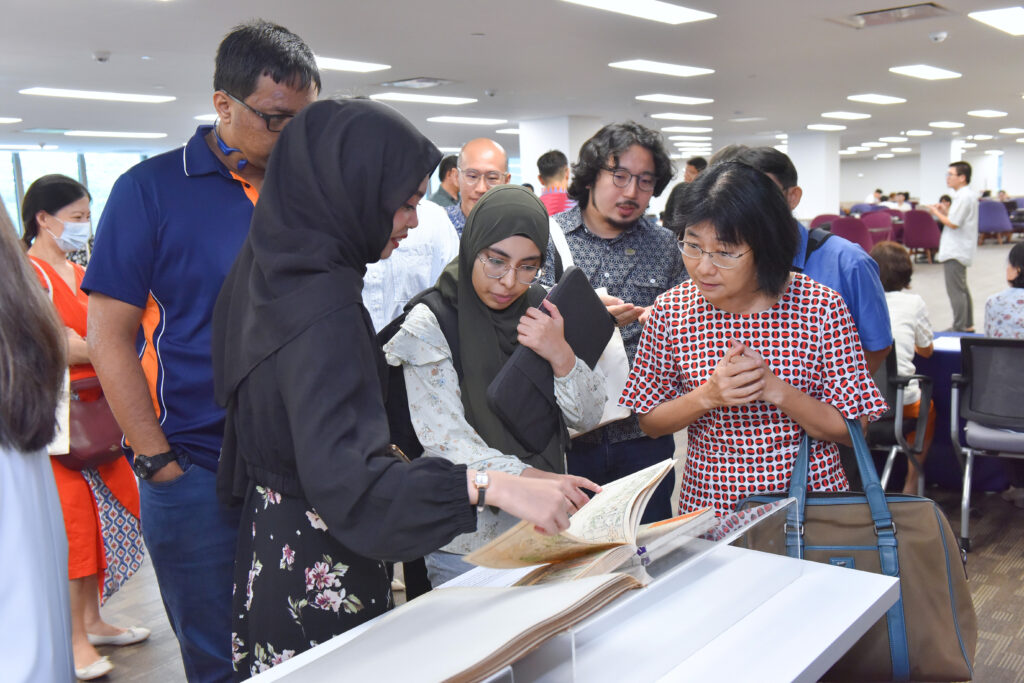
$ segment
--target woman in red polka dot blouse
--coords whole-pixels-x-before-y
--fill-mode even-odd
[[[755,492],[785,491],[803,432],[813,438],[809,472],[809,489],[839,492],[849,487],[835,443],[850,443],[843,418],[877,418],[887,408],[867,369],[858,334],[847,307],[838,293],[789,268],[798,245],[797,226],[778,188],[769,177],[743,163],[726,162],[707,169],[687,190],[668,220],[679,235],[679,246],[691,279],[660,295],[646,324],[621,403],[638,413],[640,427],[653,438],[688,428],[688,454],[681,487],[682,512],[712,505],[718,514],[732,511],[737,503]]]

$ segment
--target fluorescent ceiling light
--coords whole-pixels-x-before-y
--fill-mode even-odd
[[[847,126],[836,124],[810,124],[805,127],[809,130],[820,131],[825,131],[829,132],[846,130]]]
[[[709,136],[681,135],[672,135],[674,136],[669,136],[668,140],[675,141],[689,141],[710,142],[713,138]],[[1023,129],[1020,133],[1024,133]]]
[[[779,140],[787,140],[788,138],[788,134],[786,133],[779,133],[781,134],[776,134],[775,138]]]
[[[848,96],[847,99],[851,101],[883,105],[892,104],[905,103],[906,99],[898,97],[870,93],[868,94],[861,94]]]
[[[656,102],[669,104],[686,105],[693,105],[713,103],[714,99],[662,94],[638,95],[635,99],[642,101]]]
[[[468,117],[446,116],[435,116],[427,119],[427,122],[438,123],[464,124],[469,125],[498,125],[508,123],[506,119]]]
[[[440,147],[437,149],[443,153],[457,153],[461,152],[461,147]]]
[[[1011,128],[999,129],[998,133],[1009,135],[1024,134],[1024,128],[1009,127]]]
[[[448,105],[462,105],[476,102],[479,100],[473,98],[427,95],[412,93],[387,92],[370,95],[370,99],[375,100],[418,103]]]
[[[833,111],[831,112],[825,112],[820,115],[824,118],[830,118],[846,120],[857,120],[870,118],[871,115],[862,113],[842,111]]]
[[[972,12],[967,14],[971,18],[985,24],[1014,36],[1024,35],[1024,7],[1017,6],[1000,9]]]
[[[680,77],[689,77],[714,73],[713,69],[702,68],[640,59],[608,63],[610,67]]]
[[[918,64],[894,67],[890,67],[889,71],[896,74],[928,80],[937,80],[957,78],[963,76],[960,73],[923,64]]]
[[[933,131],[924,130],[913,129],[905,131],[906,136],[917,137],[929,136],[933,134]]]
[[[660,119],[686,121],[704,121],[713,120],[713,117],[709,115],[700,115],[668,112],[668,113],[651,114],[651,118]]]
[[[906,147],[895,147],[890,150],[895,153],[908,153],[913,151],[912,148]]]
[[[958,128],[964,127],[965,124],[960,122],[946,121],[936,121],[934,122],[930,122],[929,126],[937,128],[943,128],[947,129]]]
[[[1024,138],[1017,138],[1016,141],[1018,143],[1024,143]]]
[[[0,117],[0,124],[10,124],[22,122],[22,118],[10,117]]]
[[[151,95],[95,91],[90,91],[42,87],[33,87],[19,90],[19,94],[96,100],[141,103],[163,103],[174,101],[177,97],[162,95]]]
[[[9,151],[51,151],[59,148],[57,145],[49,144],[42,145],[36,144],[0,144],[0,150]]]
[[[997,156],[1001,156],[1005,153],[1001,150],[986,150],[984,153],[987,155]]]
[[[193,116],[194,120],[202,122],[212,122],[217,120],[218,116],[217,114],[202,114],[194,117]]]
[[[127,132],[105,131],[73,130],[69,130],[63,133],[65,136],[80,137],[122,138],[147,139],[157,139],[167,137],[167,133],[143,132]]]
[[[959,147],[966,149],[972,149],[977,147],[977,143],[967,142],[961,142]]]
[[[733,118],[729,119],[730,122],[737,123],[741,123],[758,122],[767,120],[766,117],[752,116],[748,117],[743,117]]]
[[[978,141],[987,141],[993,139],[994,136],[986,134],[981,134],[977,135],[971,136],[973,140]]]
[[[870,151],[871,148],[863,146],[852,146],[847,149],[849,149],[856,152],[863,152]]]
[[[906,142],[908,139],[907,137],[897,136],[885,136],[878,139],[883,142],[892,143]]]
[[[319,69],[326,70],[332,70],[365,73],[390,69],[391,65],[373,63],[344,59],[315,56],[315,60]]]
[[[570,3],[668,24],[676,25],[716,18],[715,14],[692,9],[656,0],[563,0]]]
[[[894,158],[895,155],[890,153],[883,153],[875,155],[875,159],[885,159]]]
[[[501,129],[498,129],[494,132],[501,134],[516,135],[520,135],[520,130],[517,128],[505,128]]]
[[[864,142],[860,145],[863,147],[870,148],[883,148],[888,146],[887,143],[880,142],[876,142],[872,141],[873,142]]]
[[[1007,116],[1008,112],[988,109],[983,109],[968,111],[968,115],[983,118],[998,118]]]
[[[856,153],[855,151],[849,150],[840,150],[838,155],[845,155],[843,156],[850,155],[855,155]]]
[[[664,132],[673,133],[706,133],[713,132],[713,128],[709,127],[700,127],[678,126],[670,126],[660,129]]]

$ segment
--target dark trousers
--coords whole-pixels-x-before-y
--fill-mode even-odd
[[[567,455],[568,473],[585,477],[598,484],[603,485],[673,457],[675,449],[674,436],[668,435],[655,439],[644,437],[611,444],[605,432],[601,443],[582,443],[576,440]],[[648,523],[672,517],[675,513],[671,504],[675,476],[670,472],[657,487],[644,512],[641,523]]]

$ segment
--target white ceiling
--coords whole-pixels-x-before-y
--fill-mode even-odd
[[[728,143],[775,144],[775,133],[802,131],[828,110],[868,112],[872,119],[846,122],[840,145],[855,145],[943,119],[966,122],[957,135],[995,134],[974,151],[1015,146],[1017,135],[999,135],[998,128],[1024,125],[1024,41],[968,19],[967,12],[1008,6],[1008,0],[941,0],[950,16],[857,30],[833,21],[848,15],[888,7],[883,0],[680,0],[679,4],[719,15],[711,20],[674,27],[552,0],[443,0],[411,1],[245,0],[5,0],[0,25],[0,116],[21,117],[24,122],[0,126],[0,144],[58,144],[61,150],[159,151],[176,146],[191,135],[197,114],[211,112],[213,52],[230,27],[253,16],[276,21],[302,36],[317,54],[391,64],[392,69],[366,74],[323,71],[324,95],[382,93],[379,82],[423,75],[451,79],[453,84],[418,92],[479,98],[477,103],[455,107],[398,103],[398,108],[439,145],[455,147],[475,136],[494,136],[516,153],[516,137],[493,132],[522,120],[565,115],[594,116],[606,121],[634,119],[652,126],[710,125],[716,148]],[[31,85],[174,95],[177,101],[165,104],[126,104],[27,96],[17,92]],[[679,78],[612,69],[607,63],[635,57],[715,69],[713,75]],[[164,132],[169,137],[154,141],[71,138],[56,134],[25,132],[37,128]],[[926,82],[889,73],[889,66],[924,63],[962,72],[962,79]],[[715,103],[686,107],[637,102],[636,94],[663,93],[713,98]],[[427,123],[426,117],[444,114],[507,118],[507,126],[467,126]],[[879,106],[846,101],[847,94],[874,92],[907,98],[906,104]],[[707,114],[715,118],[707,123],[656,121],[646,116],[665,111]],[[967,116],[968,109],[1006,110],[1008,117],[986,120]],[[111,52],[106,64],[91,58],[98,49]],[[932,42],[929,33],[948,31],[945,42]],[[763,121],[735,123],[728,119],[757,116]],[[951,131],[937,131],[930,139],[953,137]]]

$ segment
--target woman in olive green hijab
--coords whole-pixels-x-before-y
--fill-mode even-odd
[[[528,189],[506,184],[489,190],[471,210],[462,236],[459,255],[446,267],[435,288],[458,316],[458,360],[462,370],[461,381],[455,369],[451,349],[430,307],[420,303],[410,310],[400,330],[384,348],[389,364],[403,366],[412,421],[425,455],[439,456],[478,469],[500,470],[524,477],[557,478],[565,484],[569,499],[577,508],[588,500],[582,489],[596,491],[600,488],[585,478],[565,475],[564,449],[568,441],[564,428],[539,452],[531,451],[510,432],[488,403],[487,388],[519,343],[526,346],[550,363],[555,376],[554,397],[567,426],[582,430],[594,427],[601,417],[605,395],[604,378],[575,356],[564,337],[562,316],[554,305],[544,299],[546,291],[535,283],[540,274],[549,236],[549,219],[542,203]],[[516,519],[495,509],[479,513],[476,532],[459,536],[441,550],[426,557],[428,572],[434,586],[472,568],[460,559],[513,525]]]

